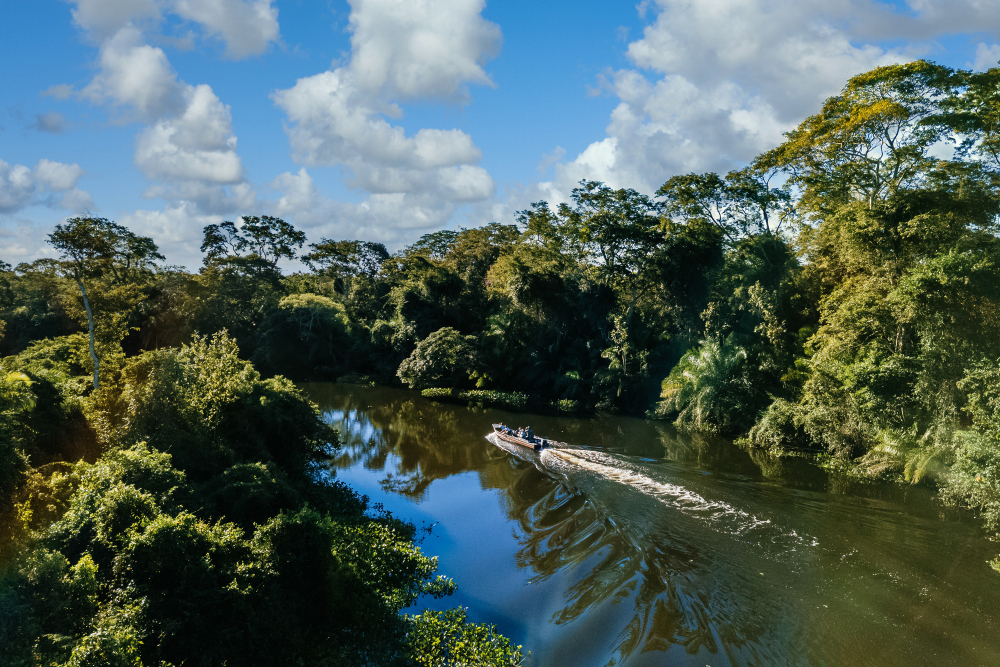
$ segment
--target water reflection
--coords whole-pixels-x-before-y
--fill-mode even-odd
[[[502,519],[514,534],[509,557],[522,575],[511,585],[491,588],[493,598],[477,603],[525,624],[504,629],[533,652],[535,664],[611,665],[678,664],[895,664],[910,662],[998,663],[1000,652],[995,644],[1000,587],[983,564],[992,549],[967,525],[939,520],[940,509],[919,492],[891,487],[857,486],[795,460],[774,461],[704,437],[681,437],[662,425],[637,420],[606,418],[579,420],[533,417],[535,431],[574,446],[540,454],[505,449],[482,439],[491,421],[519,421],[507,414],[434,404],[405,391],[323,385],[306,388],[343,435],[344,449],[335,466],[345,471],[366,470],[378,479],[383,491],[424,504],[434,481],[471,477],[477,482],[448,503],[462,503],[478,490],[495,494]],[[473,535],[477,546],[504,542],[494,527]],[[476,589],[467,572],[459,586]],[[498,572],[475,571],[484,581]]]

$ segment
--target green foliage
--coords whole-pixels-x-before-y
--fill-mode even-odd
[[[529,395],[519,392],[504,392],[493,390],[469,390],[461,392],[460,396],[464,398],[471,404],[483,407],[492,407],[517,411],[524,411],[531,405]]]
[[[202,513],[210,517],[227,519],[250,531],[255,524],[261,524],[283,511],[292,511],[303,503],[302,495],[296,490],[286,474],[273,463],[250,462],[235,464],[207,482],[198,491],[202,499]]]
[[[296,378],[314,379],[336,377],[346,364],[352,342],[349,320],[343,305],[327,297],[308,293],[300,293],[282,297],[277,307],[262,324],[254,357],[255,363],[266,372],[281,372]]]
[[[787,449],[802,449],[809,448],[813,444],[803,427],[803,410],[798,404],[787,400],[778,398],[770,405],[750,430],[743,442],[753,447],[773,451],[779,451]]]
[[[278,274],[278,261],[285,259],[295,259],[296,251],[305,243],[305,234],[280,218],[266,216],[242,216],[239,224],[229,221],[204,227],[204,238],[201,249],[205,254],[205,265],[227,267],[241,274],[259,277]]]
[[[235,342],[223,333],[210,339],[198,338],[183,348],[148,352],[130,359],[118,375],[96,394],[93,409],[101,440],[124,448],[144,440],[157,449],[171,452],[178,467],[199,479],[216,474],[240,461],[272,461],[298,475],[308,459],[325,451],[335,437],[297,388],[284,378],[262,379],[250,363],[239,358]]]
[[[468,384],[473,374],[479,367],[475,336],[463,336],[456,330],[450,327],[443,327],[419,342],[411,355],[400,365],[397,375],[412,388],[421,388],[444,385],[459,387]]]
[[[497,633],[493,625],[469,623],[465,610],[460,608],[441,612],[427,611],[412,618],[412,626],[407,638],[411,653],[415,656],[415,664],[424,667],[445,667],[449,665],[467,665],[471,667],[516,667],[522,664],[523,657],[520,646],[514,647],[507,638]]]
[[[675,417],[675,423],[682,428],[712,431],[728,434],[738,434],[752,424],[757,415],[766,405],[767,396],[751,382],[746,350],[728,340],[707,339],[698,348],[687,353],[663,382],[661,400],[654,415],[661,418]]]
[[[19,353],[33,341],[67,335],[79,330],[79,323],[73,311],[77,286],[61,274],[58,263],[50,259],[43,259],[27,264],[20,264],[14,269],[4,263],[0,263],[0,324],[0,355],[10,355]]]
[[[322,443],[337,441],[302,395],[283,380],[262,380],[248,363],[238,358],[234,342],[222,334],[210,340],[197,338],[189,347],[136,356],[93,396],[91,412],[109,449],[96,463],[77,462],[70,475],[54,474],[36,488],[48,485],[56,521],[40,529],[35,543],[0,582],[0,663],[13,665],[46,664],[87,665],[198,664],[254,665],[347,664],[408,665],[418,658],[408,636],[414,623],[399,613],[423,595],[439,597],[454,590],[451,581],[434,575],[437,565],[413,544],[414,528],[387,515],[367,516],[363,501],[339,484],[319,485],[306,465]],[[491,660],[506,651],[502,638],[464,622],[459,630],[471,639],[453,644],[469,660]],[[31,409],[20,387],[12,386],[4,396],[11,409]],[[17,375],[9,381],[24,386],[28,378]]]

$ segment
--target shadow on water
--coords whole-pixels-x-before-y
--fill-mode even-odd
[[[513,607],[529,629],[509,630],[532,651],[534,665],[876,664],[933,663],[1000,664],[996,635],[1000,586],[984,564],[994,548],[966,523],[945,520],[926,492],[848,482],[798,460],[777,460],[750,454],[724,441],[679,435],[659,423],[610,417],[581,420],[533,416],[534,431],[573,445],[536,454],[482,438],[491,421],[525,422],[524,416],[435,404],[403,390],[312,385],[306,388],[344,438],[344,450],[336,466],[343,470],[364,469],[378,476],[382,490],[420,504],[434,481],[473,473],[481,490],[495,492],[502,515],[514,537],[510,555],[523,577],[510,588],[509,599],[481,603],[498,609]],[[502,537],[485,532],[475,538],[481,545]],[[475,587],[466,574],[459,585]]]

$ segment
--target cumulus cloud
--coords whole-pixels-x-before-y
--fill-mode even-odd
[[[80,28],[88,32],[96,41],[101,42],[117,33],[123,28],[131,24],[160,17],[159,4],[154,0],[75,0],[75,7],[72,12],[74,21]]]
[[[673,174],[705,170],[728,171],[782,141],[782,134],[817,109],[825,98],[837,92],[851,75],[882,65],[919,57],[919,45],[904,49],[883,47],[878,44],[894,37],[930,35],[928,31],[942,3],[931,0],[913,4],[911,13],[904,16],[873,0],[654,0],[640,6],[653,17],[640,38],[627,46],[627,55],[636,67],[607,73],[601,83],[604,90],[620,99],[606,128],[607,136],[591,144],[572,161],[556,164],[553,179],[540,185],[557,200],[565,199],[580,178],[598,178],[616,186],[636,187],[650,193]],[[979,19],[992,11],[971,0],[959,4],[968,15],[979,11]]]
[[[93,103],[112,107],[121,113],[120,120],[142,122],[144,126],[137,135],[133,163],[154,183],[143,192],[143,197],[166,199],[167,207],[160,217],[148,211],[134,218],[149,228],[151,219],[178,224],[182,213],[203,220],[246,211],[257,204],[256,191],[246,182],[242,162],[238,154],[230,107],[223,103],[208,84],[193,85],[180,80],[163,49],[149,44],[151,24],[169,14],[202,24],[206,31],[225,40],[229,56],[240,57],[261,52],[278,37],[277,13],[270,0],[206,0],[199,2],[157,0],[153,3],[136,7],[117,23],[108,16],[115,16],[116,0],[82,0],[77,3],[76,22],[100,42],[97,75],[79,94]],[[201,225],[181,225],[193,244],[200,241]],[[163,229],[152,225],[160,241]],[[72,199],[69,193],[62,195],[63,204]]]
[[[360,203],[335,201],[320,193],[306,167],[294,174],[287,172],[278,176],[271,184],[281,195],[271,204],[273,214],[293,220],[307,232],[311,238],[325,237],[340,238],[361,238],[382,242],[392,247],[409,242],[421,230],[443,227],[453,219],[458,205],[433,193],[390,193],[372,194]]]
[[[11,214],[31,205],[40,204],[54,208],[67,209],[74,212],[81,212],[94,206],[91,195],[76,188],[77,182],[84,172],[78,164],[68,164],[42,159],[33,169],[23,165],[11,165],[0,159],[0,213]]]
[[[0,159],[0,212],[9,213],[19,210],[27,205],[31,201],[36,189],[36,183],[30,169],[23,165],[10,165]]]
[[[997,66],[1000,61],[1000,44],[992,44],[978,43],[975,58],[971,68],[978,70],[986,70]]]
[[[173,9],[179,16],[201,24],[208,33],[219,37],[225,42],[227,56],[237,59],[263,53],[270,43],[277,41],[279,36],[278,9],[272,6],[271,0],[252,0],[248,2],[241,0],[175,0]]]
[[[243,180],[242,164],[236,152],[236,137],[232,134],[230,109],[220,101],[209,86],[203,85],[189,86],[185,89],[186,107],[181,115],[161,120],[141,133],[138,140],[135,156],[136,165],[150,178],[168,181],[191,180],[217,184],[234,184]]]
[[[72,0],[75,5],[73,12],[74,22],[99,44],[103,44],[127,27],[154,29],[161,23],[164,16],[172,15],[199,25],[205,34],[222,39],[225,43],[227,56],[238,59],[262,53],[279,38],[278,12],[270,0]]]
[[[500,48],[500,28],[482,18],[483,0],[353,0],[350,20],[352,52],[347,65],[298,80],[292,88],[273,92],[272,99],[291,121],[287,131],[295,161],[311,167],[339,166],[347,172],[347,184],[370,195],[364,203],[336,205],[321,197],[306,169],[280,175],[272,185],[284,194],[275,204],[276,211],[302,221],[327,220],[335,211],[345,229],[366,230],[366,237],[388,240],[400,230],[444,226],[459,206],[492,198],[496,186],[488,172],[477,164],[483,156],[469,135],[461,130],[424,128],[412,134],[389,121],[403,114],[396,101],[420,98],[460,102],[468,97],[468,84],[491,84],[482,64]],[[322,217],[310,211],[323,211]]]
[[[148,120],[179,111],[183,105],[183,88],[162,49],[144,43],[142,31],[127,25],[101,45],[99,61],[100,70],[91,83],[84,88],[81,94],[94,103],[109,103],[115,106],[125,106],[138,112],[141,117]]]
[[[463,99],[467,97],[466,83],[493,85],[482,67],[485,60],[497,54],[501,43],[500,27],[482,18],[485,0],[353,0],[350,18],[352,54],[350,67],[360,87],[370,94],[381,93],[398,98],[414,98],[435,97],[449,99]]]

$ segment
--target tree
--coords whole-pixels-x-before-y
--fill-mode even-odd
[[[204,227],[204,239],[200,249],[205,253],[205,264],[227,265],[246,274],[280,274],[277,263],[283,259],[295,259],[297,248],[301,248],[305,241],[305,234],[280,218],[265,216],[243,216],[239,224],[229,221]]]
[[[656,193],[661,200],[663,214],[674,221],[686,224],[694,221],[710,223],[720,230],[731,247],[744,238],[761,235],[776,236],[791,212],[791,196],[787,189],[770,186],[777,174],[774,170],[764,173],[749,169],[730,172],[725,179],[714,173],[690,174],[672,177]]]
[[[478,363],[474,337],[461,335],[456,329],[445,327],[434,332],[419,343],[414,351],[399,367],[398,376],[412,388],[423,388],[437,386],[458,386],[468,384],[472,373],[477,369]]]
[[[960,82],[953,70],[921,60],[906,64],[879,67],[851,78],[839,95],[829,98],[819,113],[810,117],[789,133],[783,144],[757,158],[754,163],[757,170],[785,169],[791,174],[793,184],[804,188],[803,204],[812,211],[829,211],[829,206],[849,200],[860,201],[871,208],[900,190],[920,187],[937,160],[929,154],[930,148],[944,138],[949,130],[943,119],[940,103],[948,89]]]
[[[133,283],[139,275],[150,270],[154,261],[164,259],[152,239],[136,235],[123,226],[102,218],[81,218],[77,217],[58,225],[48,238],[50,243],[60,254],[62,270],[76,282],[80,290],[88,321],[90,354],[94,365],[93,384],[96,390],[99,385],[99,360],[95,345],[95,317],[87,293],[86,284],[108,278],[117,286]]]
[[[338,284],[339,291],[347,291],[347,281],[356,276],[362,276],[369,279],[374,279],[381,269],[382,265],[391,255],[383,244],[375,242],[352,240],[335,241],[325,238],[318,243],[309,245],[313,251],[303,256],[303,261],[315,271],[330,275]]]
[[[194,329],[203,333],[217,332],[226,329],[236,337],[246,351],[255,345],[257,330],[263,320],[287,292],[287,286],[282,283],[282,274],[278,265],[280,261],[294,259],[305,240],[305,234],[280,218],[268,216],[243,216],[238,224],[230,221],[206,226],[201,248],[205,255],[197,286],[199,310],[194,319]]]

